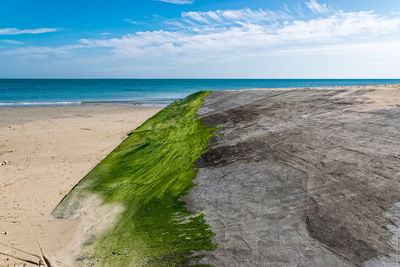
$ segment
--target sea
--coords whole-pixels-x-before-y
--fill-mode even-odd
[[[152,106],[164,106],[176,100],[181,99],[197,91],[212,90],[225,90],[259,88],[280,88],[303,87],[344,86],[364,85],[387,84],[400,84],[400,79],[0,79],[0,107],[48,106],[61,105],[75,105],[112,104],[129,105]]]

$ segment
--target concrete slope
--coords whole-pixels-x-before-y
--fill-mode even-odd
[[[195,181],[197,185],[184,199],[190,209],[205,213],[207,221],[216,235],[214,240],[218,245],[217,249],[207,253],[202,263],[227,266],[397,266],[398,230],[400,209],[397,204],[400,200],[400,109],[400,86],[367,86],[363,87],[282,89],[235,91],[216,91],[209,95],[198,114],[207,126],[221,126],[220,134],[213,137],[209,145],[211,149],[196,162],[199,172]]]

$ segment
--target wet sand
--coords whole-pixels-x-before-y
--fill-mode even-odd
[[[62,220],[56,219],[50,214],[55,207],[80,179],[126,138],[128,133],[160,110],[159,108],[150,108],[127,106],[115,106],[100,105],[96,106],[71,106],[16,108],[0,108],[0,162],[5,162],[5,165],[0,165],[0,266],[33,266],[45,257],[51,258],[53,263],[59,266],[69,266],[64,260],[62,252],[65,247],[69,246],[79,225],[79,219],[71,220]]]

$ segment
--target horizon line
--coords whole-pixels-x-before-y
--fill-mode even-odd
[[[399,78],[130,78],[126,77],[120,78],[122,77],[113,78],[115,77],[97,78],[88,78],[90,77],[82,78],[42,78],[44,77],[36,78],[35,77],[29,78],[17,78],[13,77],[11,78],[0,78],[0,80],[102,80],[100,79],[107,80],[400,80],[400,76]]]

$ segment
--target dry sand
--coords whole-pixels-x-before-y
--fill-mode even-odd
[[[35,263],[39,262],[41,255],[40,246],[44,255],[51,258],[56,266],[68,266],[62,259],[54,261],[54,256],[70,244],[79,224],[79,219],[71,220],[63,220],[55,219],[51,214],[53,209],[81,178],[106,156],[126,137],[128,133],[161,109],[155,108],[148,108],[128,106],[101,106],[85,106],[18,108],[0,108],[0,162],[7,161],[7,165],[0,165],[0,266],[35,266],[30,261]]]

